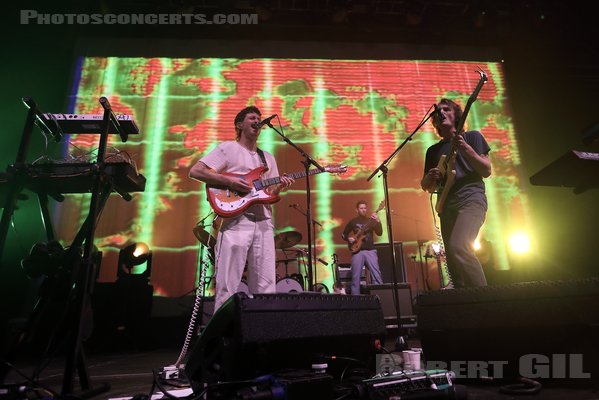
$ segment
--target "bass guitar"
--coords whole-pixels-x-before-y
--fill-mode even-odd
[[[245,174],[223,173],[223,175],[240,177],[250,184],[251,188],[250,192],[237,192],[225,186],[211,185],[206,185],[207,198],[212,208],[217,215],[226,218],[235,217],[241,214],[251,206],[255,204],[270,204],[278,202],[281,197],[277,194],[269,193],[266,189],[281,182],[280,177],[276,177],[263,179],[262,175],[266,169],[264,166],[260,166]],[[307,174],[303,171],[287,174],[291,178],[296,179],[321,173],[321,172],[336,173],[343,173],[347,171],[347,166],[326,166],[323,171],[316,169],[309,170]]]
[[[352,237],[356,240],[352,243],[348,242],[348,247],[352,254],[356,253],[360,250],[363,241],[369,231],[373,228],[377,221],[371,218],[368,222],[360,227],[357,232],[350,233],[348,237]],[[375,214],[379,212],[385,208],[385,202],[381,201],[378,208],[374,212]]]
[[[435,209],[439,215],[442,212],[444,205],[450,190],[454,183],[456,174],[455,166],[457,154],[457,149],[452,142],[451,149],[447,155],[442,155],[437,166],[441,173],[444,183],[440,194],[438,195]],[[464,124],[472,104],[473,104],[484,84],[488,80],[487,75],[484,71],[479,68],[476,72],[480,73],[480,79],[474,91],[468,100],[456,130],[457,134],[463,135],[463,130]]]

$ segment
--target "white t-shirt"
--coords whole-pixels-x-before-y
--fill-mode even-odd
[[[221,143],[210,152],[202,157],[199,161],[203,163],[210,168],[218,172],[225,172],[239,174],[245,174],[258,167],[263,165],[261,158],[257,152],[252,152],[243,147],[236,141],[227,141]],[[272,217],[271,206],[268,204],[256,204],[247,209],[244,214],[259,220],[268,219]],[[271,178],[279,176],[277,165],[273,156],[269,152],[264,152],[265,158],[269,169],[263,175],[264,178]]]

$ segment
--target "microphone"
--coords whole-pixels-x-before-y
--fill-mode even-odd
[[[256,128],[254,129],[259,129],[263,127],[265,125],[270,125],[270,121],[278,115],[276,114],[274,114],[269,117],[261,121],[262,122],[252,124],[252,127]]]
[[[438,104],[433,104],[434,110],[435,111],[431,112],[430,117],[437,117],[439,121],[444,121],[445,117],[446,118],[444,114],[442,113],[440,108],[436,105]]]
[[[292,203],[294,204],[290,204],[289,207],[295,208],[299,206],[299,204],[297,203]]]

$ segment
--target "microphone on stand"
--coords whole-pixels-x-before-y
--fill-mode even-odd
[[[438,104],[433,104],[434,110],[435,111],[431,112],[429,116],[432,118],[438,118],[438,120],[442,121],[445,119],[445,115],[441,112],[441,109],[436,105]]]
[[[252,124],[252,127],[256,128],[254,129],[259,129],[263,127],[265,125],[270,125],[270,121],[276,117],[277,115],[278,114],[274,114],[269,117],[261,121],[262,122]]]

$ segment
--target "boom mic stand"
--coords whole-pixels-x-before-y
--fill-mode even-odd
[[[317,225],[321,227],[322,230],[322,224],[316,220],[312,219],[312,241],[314,249],[316,249],[316,227]],[[317,272],[317,260],[316,251],[314,251],[312,262],[314,266],[314,283],[318,283]],[[297,205],[293,205],[292,208],[293,208],[301,214],[307,217],[307,213],[306,213],[297,207],[300,207]]]
[[[308,256],[307,254],[308,262],[308,290],[312,291],[314,286],[313,275],[312,246],[312,228],[311,205],[310,177],[309,170],[310,164],[314,165],[319,171],[324,171],[324,168],[316,161],[312,158],[302,149],[295,144],[279,130],[277,130],[269,120],[266,124],[282,137],[285,142],[290,145],[300,153],[304,159],[302,162],[305,168],[306,178],[306,222],[308,238],[307,240],[308,244]]]
[[[401,337],[402,329],[400,310],[398,295],[398,286],[396,268],[396,258],[391,219],[391,211],[389,198],[388,181],[388,168],[387,166],[405,145],[407,142],[412,140],[412,138],[418,131],[434,114],[438,112],[436,106],[434,111],[426,116],[408,137],[392,152],[390,156],[381,163],[371,174],[367,179],[369,182],[377,173],[381,172],[383,179],[383,184],[385,199],[385,214],[387,226],[387,230],[391,249],[392,277],[393,281],[393,297],[396,314],[398,331],[398,339]]]

